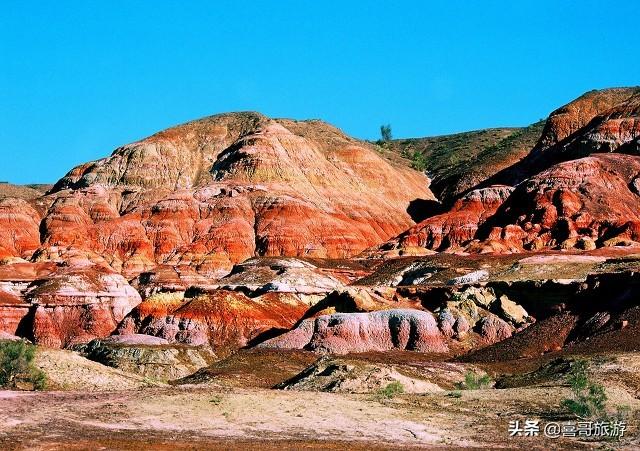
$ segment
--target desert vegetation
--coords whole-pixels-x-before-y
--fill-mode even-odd
[[[21,340],[15,341],[0,341],[0,387],[11,389],[33,389],[40,390],[45,388],[46,384],[46,375],[34,365],[34,360],[36,347]]]

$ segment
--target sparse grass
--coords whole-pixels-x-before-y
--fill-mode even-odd
[[[399,381],[395,381],[388,384],[384,387],[378,390],[376,393],[378,399],[393,399],[396,395],[404,393],[404,386]]]
[[[45,373],[35,366],[33,362],[35,355],[36,347],[23,341],[0,341],[0,387],[11,389],[17,389],[32,388],[36,390],[45,389],[47,380]]]
[[[409,139],[397,139],[389,142],[385,148],[404,158],[404,163],[417,170],[428,172],[433,181],[431,188],[441,200],[458,194],[523,157],[534,147],[543,130],[545,120],[523,128],[506,128],[488,129],[441,136]]]
[[[486,374],[480,375],[472,371],[468,371],[464,377],[464,381],[456,384],[457,388],[460,390],[473,390],[489,388],[491,386],[492,382],[491,378]]]
[[[217,406],[221,404],[223,400],[222,396],[218,395],[217,395],[208,401],[212,404]]]

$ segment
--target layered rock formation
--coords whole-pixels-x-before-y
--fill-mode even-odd
[[[92,341],[84,348],[83,352],[89,359],[123,371],[138,374],[156,380],[166,381],[178,379],[190,375],[212,363],[217,358],[208,346],[198,347],[170,344],[165,340],[159,338],[140,335],[128,335],[126,336],[115,336],[105,339]]]
[[[351,138],[323,122],[271,119],[257,113],[222,114],[180,125],[115,150],[109,157],[75,167],[43,196],[1,197],[0,202],[0,331],[5,336],[21,336],[51,347],[66,347],[117,334],[116,340],[134,340],[140,333],[167,341],[160,353],[148,351],[159,361],[170,361],[181,344],[212,347],[218,356],[252,345],[341,353],[398,349],[445,353],[480,347],[520,335],[525,328],[544,329],[548,317],[564,309],[556,299],[541,305],[526,293],[532,280],[550,286],[558,299],[569,290],[573,297],[588,276],[635,264],[605,258],[640,245],[640,90],[632,88],[591,92],[551,114],[545,124],[519,131],[499,129],[487,149],[466,149],[473,160],[467,164],[465,155],[452,155],[452,171],[441,154],[439,179],[443,202],[434,199],[426,175],[387,160],[388,151]],[[530,260],[503,255],[551,249],[565,251],[565,256],[535,256]],[[587,327],[599,330],[610,312],[601,312]],[[541,131],[540,140],[525,157],[523,146]],[[121,359],[145,354],[129,344]],[[590,272],[581,279],[575,275],[584,265]],[[585,251],[588,264],[571,257]],[[467,261],[460,254],[474,254]]]
[[[502,239],[517,248],[537,249],[554,246],[588,249],[640,241],[640,192],[635,185],[640,173],[640,157],[617,154],[597,155],[559,164],[532,177],[520,185],[492,219],[491,228],[487,227],[488,239]]]
[[[637,138],[640,131],[638,121],[640,102],[640,88],[618,88],[591,91],[551,113],[546,122],[545,127],[536,145],[525,158],[485,181],[483,185],[497,183],[516,184],[537,173],[563,161],[584,157],[594,152],[613,152]]]
[[[46,274],[24,280],[11,276],[0,288],[1,330],[21,334],[48,346],[63,346],[109,335],[141,300],[138,290],[146,300],[118,329],[123,332],[145,332],[186,343],[243,346],[258,333],[274,328],[289,328],[304,314],[309,305],[364,273],[354,265],[330,264],[331,268],[319,268],[307,261],[249,261],[224,280],[216,281],[229,273],[234,265],[256,256],[298,256],[308,258],[347,258],[402,231],[413,223],[407,209],[415,199],[433,200],[426,175],[386,161],[372,145],[350,138],[337,129],[319,121],[274,120],[257,113],[234,113],[214,116],[184,124],[115,150],[109,157],[75,167],[44,195],[0,198],[0,262],[12,265],[52,265]],[[189,287],[197,287],[197,296],[183,297]],[[240,290],[252,297],[238,292],[214,291],[220,287]]]
[[[432,314],[424,311],[404,309],[378,311],[369,313],[337,313],[304,320],[294,329],[280,336],[261,343],[260,347],[287,349],[305,349],[322,353],[345,354],[351,352],[384,351],[395,349],[420,351],[421,352],[446,352],[448,348]]]
[[[104,269],[59,267],[49,264],[32,264],[20,263],[0,267],[0,282],[2,297],[0,301],[0,329],[7,333],[21,335],[39,344],[51,347],[62,347],[110,335],[124,318],[141,300],[140,296],[121,275]]]
[[[429,251],[510,253],[547,248],[574,248],[583,249],[622,244],[632,244],[638,240],[637,209],[640,198],[640,183],[636,179],[640,174],[640,157],[637,152],[640,133],[640,88],[625,88],[590,92],[550,114],[538,143],[524,159],[491,177],[457,201],[449,211],[428,218],[386,243],[363,254],[367,256],[420,255]],[[517,186],[515,190],[495,183]],[[612,156],[601,154],[615,152]]]
[[[449,212],[428,218],[378,248],[385,256],[406,255],[425,255],[425,249],[438,251],[459,248],[467,244],[474,239],[481,225],[492,216],[512,192],[513,188],[505,186],[497,186],[472,191],[457,201]],[[371,255],[367,251],[364,255]]]
[[[59,181],[44,200],[46,209],[40,229],[40,254],[43,258],[64,259],[58,250],[71,247],[85,252],[90,261],[104,261],[117,270],[133,275],[159,264],[190,266],[209,276],[220,276],[229,271],[232,265],[255,255],[277,256],[348,257],[401,231],[413,223],[406,209],[414,199],[433,199],[425,176],[415,171],[390,164],[370,145],[350,138],[331,126],[318,121],[273,120],[256,113],[237,113],[214,116],[170,129],[138,142],[118,148],[110,157],[76,167]],[[0,243],[9,255],[28,257],[34,246],[31,237],[21,248],[9,238]],[[33,212],[24,212],[23,216],[31,217]]]
[[[138,333],[159,337],[169,341],[193,345],[211,345],[217,354],[222,354],[246,345],[261,334],[273,330],[284,330],[293,326],[304,314],[309,306],[292,293],[268,293],[252,298],[240,292],[224,290],[217,291],[196,293],[186,298],[183,293],[162,293],[150,297],[135,308],[121,323],[117,332],[122,335]]]

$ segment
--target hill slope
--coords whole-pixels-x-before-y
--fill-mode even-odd
[[[109,157],[75,167],[56,184],[48,195],[17,208],[6,205],[7,210],[22,214],[22,221],[16,221],[7,216],[4,241],[10,241],[17,236],[28,236],[19,246],[12,242],[0,242],[5,257],[15,257],[62,260],[72,255],[134,274],[158,264],[191,265],[211,275],[227,272],[233,264],[257,255],[286,256],[347,257],[387,239],[414,223],[407,210],[415,199],[433,199],[427,177],[417,171],[391,164],[379,155],[372,145],[346,136],[338,129],[320,121],[298,121],[268,118],[258,113],[232,113],[213,116],[168,129],[142,140],[116,149]]]
[[[446,212],[429,217],[378,248],[383,254],[422,253],[427,249],[437,251],[498,252],[517,252],[547,248],[592,248],[597,246],[634,245],[640,243],[640,218],[637,214],[640,202],[640,88],[616,88],[599,91],[591,91],[552,113],[547,120],[542,135],[534,148],[521,160],[490,177],[455,202]],[[616,152],[610,156],[600,154]]]
[[[512,165],[528,154],[542,134],[545,121],[540,121],[527,127],[517,128],[494,128],[442,136],[394,140],[385,147],[395,158],[400,157],[404,164],[426,171],[432,180],[430,188],[439,200],[446,204],[452,203],[457,197],[498,172]]]

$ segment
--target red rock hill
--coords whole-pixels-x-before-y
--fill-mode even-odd
[[[190,265],[209,275],[222,275],[234,264],[253,256],[349,257],[400,232],[414,223],[406,210],[415,199],[433,199],[427,177],[417,171],[393,165],[379,155],[374,146],[348,137],[339,130],[323,122],[271,119],[257,113],[233,113],[213,116],[168,129],[143,140],[117,148],[110,157],[75,167],[56,184],[48,195],[30,202],[5,200],[1,206],[0,257],[61,261],[72,257],[109,265],[130,275],[159,264]]]

